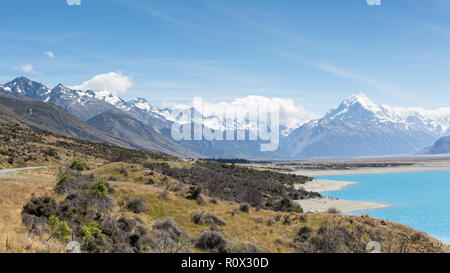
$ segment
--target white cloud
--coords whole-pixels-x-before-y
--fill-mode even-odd
[[[280,109],[280,125],[284,125],[288,128],[296,128],[305,123],[317,118],[318,116],[305,110],[302,106],[296,105],[292,99],[274,98],[269,98],[261,96],[247,96],[249,97],[237,98],[230,102],[213,102],[203,101],[201,112],[205,117],[212,116],[224,116],[227,112],[236,113],[246,113],[261,109],[269,111],[271,109]],[[192,107],[192,105],[180,104],[164,103],[164,106],[169,108],[182,110]]]
[[[79,85],[70,87],[73,89],[83,90],[104,91],[108,91],[115,95],[119,93],[124,93],[134,85],[131,78],[122,74],[122,72],[118,72],[111,72],[97,75]]]
[[[445,107],[434,109],[425,109],[422,107],[394,107],[395,112],[401,117],[405,119],[411,116],[414,116],[418,114],[426,118],[433,119],[433,120],[438,119],[446,119],[450,118],[450,107]]]
[[[56,56],[55,55],[52,51],[47,51],[43,53],[51,59],[52,59]]]
[[[381,0],[366,0],[367,4],[370,6],[376,6],[374,5],[379,6],[381,5]]]
[[[13,68],[16,70],[19,70],[26,73],[33,74],[37,74],[37,72],[36,72],[31,64],[25,64],[21,65]]]
[[[78,6],[82,5],[81,4],[81,0],[66,0],[67,4],[71,6],[77,5]]]

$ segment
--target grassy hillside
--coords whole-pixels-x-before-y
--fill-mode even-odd
[[[83,243],[83,250],[90,252],[364,252],[369,241],[380,241],[384,252],[448,252],[447,246],[423,233],[399,224],[367,217],[349,216],[337,214],[320,214],[302,213],[301,208],[293,206],[291,200],[297,198],[309,198],[317,194],[292,190],[292,184],[308,182],[308,177],[286,175],[268,171],[258,171],[217,162],[198,160],[183,160],[170,156],[154,153],[146,153],[98,143],[94,143],[38,132],[3,122],[0,127],[1,158],[0,163],[4,168],[27,166],[52,165],[56,167],[0,175],[0,252],[64,252],[66,240],[73,237]]]

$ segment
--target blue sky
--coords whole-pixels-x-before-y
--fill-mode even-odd
[[[123,98],[144,97],[158,106],[164,101],[190,101],[193,96],[200,96],[209,100],[226,100],[253,95],[271,97],[290,98],[311,112],[322,113],[335,106],[340,100],[353,94],[363,92],[374,101],[395,106],[422,106],[426,108],[447,107],[450,100],[450,0],[381,0],[381,5],[368,5],[367,0],[278,0],[81,0],[81,5],[70,5],[64,0],[16,0],[2,2],[0,26],[0,82],[4,83],[15,77],[23,75],[52,87],[59,83],[70,86],[79,85],[97,75],[110,72],[119,72],[132,79],[132,87],[119,94]]]

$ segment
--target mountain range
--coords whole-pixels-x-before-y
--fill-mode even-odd
[[[40,126],[50,130],[91,140],[100,141],[151,151],[157,151],[187,157],[240,158],[263,159],[285,159],[319,157],[340,157],[412,154],[432,145],[436,140],[450,133],[450,118],[439,118],[427,117],[417,112],[404,116],[394,108],[386,105],[377,105],[363,94],[358,94],[346,99],[336,108],[331,110],[321,118],[306,123],[297,128],[281,128],[279,150],[272,152],[260,152],[260,145],[263,141],[213,141],[204,140],[190,141],[186,140],[176,141],[171,138],[171,128],[173,124],[183,122],[173,108],[159,109],[153,106],[145,99],[139,98],[126,101],[106,91],[75,90],[60,84],[51,89],[40,83],[21,77],[0,86],[1,104],[22,119],[26,116],[26,106],[17,111],[17,100],[24,100],[28,104],[33,104],[32,108],[48,106],[42,115],[42,120],[46,116],[47,122],[41,122]],[[203,123],[199,126],[222,131],[226,126],[221,116],[209,115],[203,117]],[[48,113],[59,113],[68,120],[68,115],[72,115],[70,124],[83,125],[86,130],[82,132],[60,121],[57,129],[49,120]],[[237,129],[248,129],[247,119],[237,121]],[[37,116],[29,124],[39,124]]]
[[[323,118],[312,121],[291,132],[285,139],[282,149],[290,157],[323,157],[397,155],[414,153],[434,142],[442,133],[442,127],[432,126],[419,116],[402,119],[391,107],[384,105],[376,105],[363,94],[359,94],[346,99],[336,108],[327,113]]]

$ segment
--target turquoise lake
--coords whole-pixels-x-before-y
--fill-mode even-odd
[[[365,201],[389,204],[391,207],[379,209],[359,211],[348,213],[352,215],[357,215],[368,214],[374,218],[385,219],[404,224],[425,232],[438,239],[450,245],[450,171],[440,171],[438,172],[402,173],[353,175],[325,176],[320,178],[325,179],[343,181],[352,181],[360,183],[351,185],[339,191],[327,192],[323,193],[323,195],[335,198],[359,201]]]

